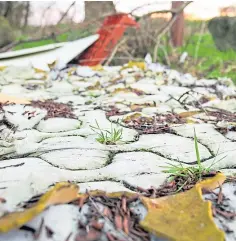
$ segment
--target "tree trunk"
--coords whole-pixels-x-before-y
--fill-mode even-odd
[[[25,14],[23,28],[25,28],[28,24],[28,20],[30,12],[30,1],[27,1],[26,6],[26,13]]]
[[[171,28],[171,36],[172,42],[174,47],[178,47],[183,45],[184,29],[184,11],[183,11],[179,13],[176,20],[173,24]],[[172,7],[173,9],[177,9],[185,2],[181,1],[172,1]]]
[[[6,19],[7,18],[9,13],[10,13],[12,6],[12,2],[8,1],[7,3],[6,1],[6,9],[3,15]]]
[[[113,1],[85,1],[85,21],[90,21],[98,18],[102,15],[106,15],[113,14],[116,12],[115,7],[113,3]]]

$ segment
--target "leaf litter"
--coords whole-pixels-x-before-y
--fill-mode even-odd
[[[199,240],[207,240],[203,238],[212,237],[211,241],[223,240],[225,234],[217,228],[213,220],[211,201],[204,201],[202,197],[202,191],[206,190],[210,192],[217,187],[221,186],[225,179],[223,174],[219,173],[214,176],[203,181],[197,184],[187,191],[179,193],[173,195],[173,189],[178,188],[172,183],[167,183],[160,189],[146,189],[137,188],[138,193],[123,192],[111,193],[107,193],[100,191],[93,191],[82,194],[78,194],[79,186],[69,183],[58,183],[50,190],[45,194],[34,197],[30,200],[21,205],[25,210],[21,212],[9,213],[0,218],[0,232],[6,232],[17,227],[29,232],[33,233],[34,237],[40,234],[40,229],[45,228],[48,236],[53,237],[53,231],[42,222],[38,230],[33,230],[26,224],[34,217],[51,205],[66,204],[71,205],[75,205],[81,210],[86,206],[90,209],[86,216],[86,221],[78,219],[78,232],[75,239],[77,241],[88,241],[103,240],[102,237],[109,241],[151,240],[151,234],[177,241],[191,240],[195,240],[196,231],[199,231],[199,224],[202,229],[199,235]],[[132,206],[135,203],[142,206],[143,204],[147,209],[147,214],[142,220]],[[170,227],[170,220],[172,227],[171,232],[166,230]],[[169,194],[167,191],[167,185],[169,185]],[[179,226],[180,222],[182,226],[181,231]],[[180,216],[181,209],[183,213]]]

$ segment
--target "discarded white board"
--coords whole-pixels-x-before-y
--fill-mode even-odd
[[[61,43],[50,44],[42,46],[30,48],[20,50],[12,51],[1,53],[0,54],[0,60],[5,59],[14,58],[19,56],[23,56],[32,54],[36,54],[42,52],[53,50],[57,48],[61,47],[66,44],[65,43],[65,42]]]
[[[0,55],[0,66],[29,66],[29,65],[42,70],[49,71],[48,63],[49,65],[55,61],[57,61],[57,68],[60,69],[65,68],[68,63],[80,54],[91,45],[99,38],[98,34],[91,36],[74,41],[70,42],[62,43],[61,47],[57,45],[57,48],[50,46],[37,47],[37,49],[33,48],[19,52],[20,51],[13,51],[1,54]]]

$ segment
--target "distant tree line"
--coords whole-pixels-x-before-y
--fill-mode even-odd
[[[11,26],[20,28],[25,27],[26,27],[28,23],[28,19],[30,14],[30,1],[0,1],[0,16],[5,17],[3,18],[7,19]]]

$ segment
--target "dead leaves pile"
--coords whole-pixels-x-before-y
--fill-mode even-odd
[[[147,208],[148,212],[145,218],[139,222],[139,226],[148,232],[154,234],[159,237],[163,237],[170,240],[181,241],[192,241],[196,240],[196,234],[198,241],[203,241],[207,240],[212,241],[224,241],[224,232],[218,229],[214,222],[212,212],[212,203],[209,201],[204,201],[202,197],[202,191],[211,191],[223,184],[226,178],[223,174],[219,173],[212,178],[207,179],[197,184],[191,189],[185,192],[160,198],[148,198],[143,196],[139,196],[139,199],[144,205]],[[42,196],[34,205],[19,212],[8,213],[0,218],[0,234],[22,226],[31,220],[51,205],[55,205],[69,203],[77,204],[80,208],[88,199],[88,197],[95,197],[101,195],[101,192],[95,191],[85,194],[78,194],[79,188],[78,186],[70,183],[58,183],[50,190]],[[135,193],[128,193],[120,192],[116,193],[104,194],[107,200],[120,198],[121,210],[127,210],[127,200],[138,195]],[[131,220],[126,220],[127,222],[126,228],[123,232],[129,235],[129,228],[131,224]],[[118,219],[122,217],[116,217],[113,224],[118,227],[120,223]],[[124,203],[123,199],[124,195],[126,198]]]

